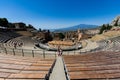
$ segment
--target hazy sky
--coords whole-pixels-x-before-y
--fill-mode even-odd
[[[5,17],[6,18],[11,22],[23,22],[29,24],[31,24],[38,29],[39,28],[45,29],[54,28],[59,28],[71,26],[81,24],[91,24],[100,25],[106,23],[110,23],[114,18],[120,14],[120,0],[0,0],[0,16],[1,18]]]

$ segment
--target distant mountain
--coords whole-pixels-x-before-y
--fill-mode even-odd
[[[60,32],[71,31],[79,29],[88,29],[97,28],[99,26],[97,25],[92,25],[84,24],[81,24],[77,25],[65,28],[53,29],[51,29],[51,31],[56,32]]]

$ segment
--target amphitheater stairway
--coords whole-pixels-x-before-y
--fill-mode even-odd
[[[64,68],[64,64],[61,56],[58,56],[56,62],[56,63],[50,76],[50,79],[48,80],[67,80],[66,77]]]

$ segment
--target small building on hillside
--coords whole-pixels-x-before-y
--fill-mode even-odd
[[[25,29],[26,28],[26,24],[21,22],[17,23],[13,23],[16,29]]]

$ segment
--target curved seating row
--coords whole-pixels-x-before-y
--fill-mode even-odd
[[[20,35],[14,32],[10,31],[4,31],[6,32],[2,31],[0,33],[0,43],[4,43],[13,38],[20,36]]]
[[[35,45],[35,44],[37,40],[35,41],[34,39],[33,41],[31,37],[23,36],[19,36],[21,37],[18,37],[11,39],[5,43],[4,42],[4,47],[11,48],[15,48],[15,44],[16,44],[16,48],[21,49],[28,49],[26,48],[34,49]]]
[[[58,48],[56,47],[57,48],[50,47],[50,46],[45,44],[39,43],[40,44],[36,45],[37,47],[51,51],[57,51]],[[80,49],[82,47],[80,43],[66,48],[61,49],[64,51],[68,51]]]
[[[120,50],[120,37],[114,37],[116,38],[112,38],[108,40],[105,40],[98,42],[99,47],[95,50],[102,51],[110,51],[108,50],[115,51],[120,51],[119,48]]]
[[[21,57],[12,56],[8,55],[10,56],[6,55],[0,55],[0,80],[3,80],[1,79],[6,80],[44,80],[50,69],[54,61],[54,59],[43,59],[37,58]]]
[[[97,52],[93,53],[89,53],[78,55],[74,55],[64,56],[64,59],[67,69],[69,75],[71,80],[97,80],[101,79],[99,80],[104,79],[102,80],[111,79],[109,80],[113,79],[115,80],[117,79],[119,80],[120,78],[120,52]]]

